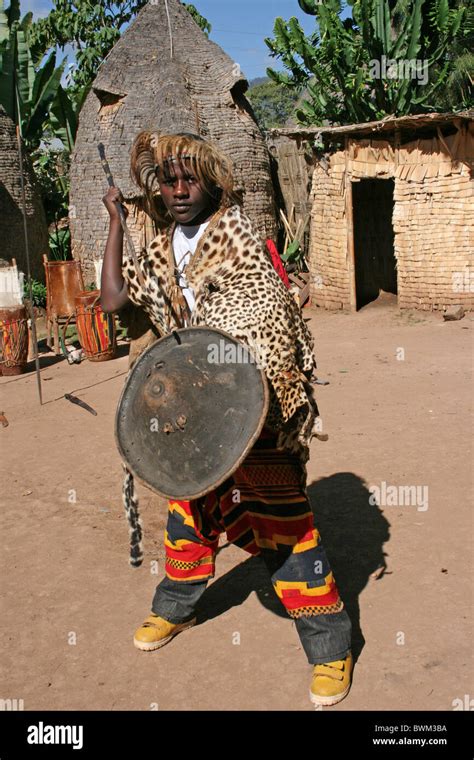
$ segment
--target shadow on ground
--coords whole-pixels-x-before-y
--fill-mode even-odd
[[[46,342],[46,338],[38,341],[38,351],[40,359],[40,368],[43,369],[48,368],[60,362],[66,361],[65,357],[62,353],[56,354],[49,348]],[[117,344],[115,356],[112,360],[106,360],[111,361],[121,358],[128,355],[130,348],[130,342],[120,341]],[[30,359],[25,368],[24,375],[35,371],[35,359]],[[80,342],[77,340],[71,344],[78,348],[80,347]],[[90,361],[84,358],[83,361]],[[69,341],[67,345],[71,345]]]
[[[371,495],[363,479],[351,472],[340,472],[311,484],[307,489],[315,518],[315,524],[321,535],[340,593],[352,622],[353,655],[356,660],[363,648],[365,642],[360,625],[360,595],[370,579],[371,574],[386,564],[385,560],[384,545],[390,538],[389,524],[377,504],[371,504],[369,499]]]
[[[342,472],[309,484],[308,492],[317,527],[321,535],[341,595],[353,625],[353,656],[357,659],[365,644],[360,625],[359,597],[369,580],[372,573],[385,565],[384,543],[389,539],[389,524],[377,505],[369,502],[370,493],[364,481],[353,473]],[[274,592],[266,566],[260,557],[251,557],[214,582],[203,594],[197,608],[198,623],[217,617],[229,609],[242,604],[251,592],[255,592],[263,606],[275,614],[287,618],[287,613]],[[225,545],[219,551],[225,551]]]

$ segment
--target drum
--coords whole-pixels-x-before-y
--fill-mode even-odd
[[[22,373],[25,369],[27,364],[28,348],[28,329],[27,312],[25,306],[0,308],[0,374],[7,375],[17,375]]]
[[[116,354],[116,331],[114,314],[105,314],[99,304],[100,290],[93,291],[81,291],[75,298],[76,322],[78,337],[86,357],[91,361],[104,361],[114,358]]]

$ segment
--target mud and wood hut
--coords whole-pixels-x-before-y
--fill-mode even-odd
[[[27,273],[27,266],[24,235],[20,164],[15,124],[0,105],[0,223],[1,257],[9,261],[15,257],[19,271]],[[48,234],[44,210],[39,192],[36,185],[32,167],[25,149],[23,149],[24,177],[26,204],[27,230],[30,258],[31,276],[44,282],[44,273],[42,255],[48,251]]]
[[[474,110],[455,114],[424,114],[340,127],[313,127],[280,130],[299,144],[308,141],[314,151],[314,169],[310,198],[312,207],[309,259],[312,304],[329,309],[358,309],[378,297],[381,291],[396,294],[399,307],[439,311],[458,303],[471,310],[474,305],[474,273],[473,268],[474,234],[473,172],[474,168]]]
[[[107,188],[96,145],[103,141],[115,183],[121,188],[130,212],[129,221],[132,234],[138,245],[146,245],[153,234],[150,218],[144,213],[141,193],[131,180],[129,172],[131,144],[141,129],[152,129],[162,133],[172,131],[190,131],[212,140],[233,159],[238,186],[242,189],[244,208],[263,236],[275,237],[276,218],[268,149],[244,94],[248,85],[238,66],[214,43],[206,37],[179,0],[155,0],[144,7],[103,62],[81,112],[71,172],[70,215],[73,256],[82,260],[86,281],[94,279],[94,260],[102,257],[108,231],[108,214],[100,200]]]

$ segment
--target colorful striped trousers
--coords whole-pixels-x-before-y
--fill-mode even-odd
[[[229,542],[256,556],[261,556],[269,570],[274,589],[289,615],[293,618],[309,662],[318,663],[344,658],[351,649],[351,623],[340,596],[318,532],[313,523],[313,516],[305,490],[304,473],[298,457],[285,450],[276,449],[274,435],[265,428],[260,437],[238,470],[220,486],[204,497],[193,501],[170,501],[168,519],[165,535],[166,562],[165,567],[166,577],[157,587],[152,606],[152,611],[174,623],[181,623],[194,616],[194,609],[208,582],[215,575],[215,561],[220,533],[225,532]]]

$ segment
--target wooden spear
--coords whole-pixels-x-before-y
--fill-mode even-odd
[[[42,405],[42,392],[40,368],[38,345],[33,300],[28,237],[26,209],[26,199],[23,169],[23,157],[21,141],[21,121],[18,91],[17,86],[15,86],[16,95],[17,113],[16,133],[19,157],[20,169],[20,179],[22,200],[23,222],[28,284],[29,298],[31,313],[31,325],[34,353],[35,366],[39,399],[40,405]]]
[[[122,227],[129,251],[134,264],[138,279],[143,290],[146,291],[146,288],[144,280],[130,233],[127,226],[125,214],[121,203],[116,202],[116,206],[118,211]],[[114,180],[107,160],[105,154],[105,148],[103,143],[98,143],[97,147],[99,152],[101,163],[109,185],[109,187],[114,187]]]
[[[116,202],[116,206],[119,214],[122,227],[129,251],[135,267],[140,284],[144,292],[148,292],[143,276],[138,260],[132,238],[128,229],[124,212],[121,203]],[[114,187],[115,185],[111,171],[105,155],[105,148],[102,142],[97,144],[102,166],[106,175],[109,186]],[[181,322],[170,300],[159,283],[157,283],[165,302],[168,306],[177,325]]]

